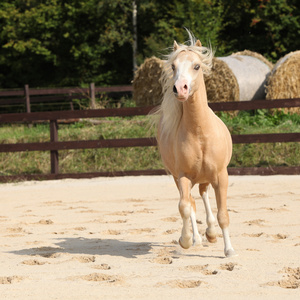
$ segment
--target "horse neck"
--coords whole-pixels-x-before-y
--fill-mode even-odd
[[[187,101],[183,103],[183,114],[182,121],[185,127],[189,132],[194,133],[198,135],[203,132],[208,125],[210,118],[211,114],[210,113],[210,109],[208,105],[206,91],[204,82],[205,81],[201,82],[198,89]]]

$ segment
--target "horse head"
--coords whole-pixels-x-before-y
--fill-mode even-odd
[[[171,61],[171,66],[173,73],[173,82],[174,80],[173,91],[175,96],[179,101],[183,102],[187,101],[190,96],[198,89],[199,84],[199,80],[203,79],[203,74],[202,67],[203,63],[199,54],[202,52],[202,47],[201,43],[198,39],[195,44],[191,46],[187,46],[183,45],[179,46],[175,40],[174,45],[173,54]]]

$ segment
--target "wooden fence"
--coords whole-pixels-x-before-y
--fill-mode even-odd
[[[0,176],[0,182],[5,182],[19,180],[32,180],[51,179],[74,178],[89,178],[101,176],[153,175],[157,175],[166,174],[165,170],[145,170],[104,172],[61,174],[59,172],[59,150],[78,149],[107,148],[156,146],[156,142],[155,138],[141,138],[119,139],[96,140],[80,141],[59,141],[58,136],[58,120],[112,117],[119,117],[143,115],[147,115],[154,107],[135,107],[133,108],[105,109],[70,111],[42,112],[11,114],[4,114],[0,115],[0,123],[16,123],[14,122],[29,123],[35,121],[50,121],[50,142],[36,143],[0,144],[0,152],[39,151],[50,151],[51,170],[51,174],[40,174],[5,176]],[[296,99],[265,100],[234,102],[212,103],[208,104],[215,111],[247,110],[292,107],[300,107],[300,98]],[[248,143],[265,143],[288,142],[300,142],[300,133],[282,133],[278,134],[262,134],[232,135],[233,144]],[[300,174],[300,166],[292,167],[258,167],[236,168],[228,168],[229,175],[254,175],[289,174]]]
[[[90,107],[94,109],[96,105],[95,103],[96,95],[100,93],[132,92],[133,89],[131,85],[118,86],[102,87],[95,87],[95,83],[90,83],[88,88],[81,88],[77,87],[73,88],[52,88],[32,89],[26,84],[23,89],[15,90],[0,90],[0,106],[24,105],[27,113],[31,113],[31,105],[38,103],[60,103],[64,102],[68,104],[71,110],[73,110],[73,100],[87,98],[90,102]]]

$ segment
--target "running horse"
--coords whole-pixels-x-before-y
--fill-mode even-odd
[[[216,242],[215,218],[211,209],[208,196],[208,188],[211,183],[215,193],[218,211],[217,215],[218,223],[222,230],[225,248],[224,252],[226,257],[235,256],[236,254],[231,243],[229,233],[229,218],[227,208],[227,197],[228,179],[227,166],[230,161],[232,153],[232,143],[231,136],[226,126],[214,113],[208,105],[206,90],[203,76],[211,70],[213,54],[211,49],[202,46],[200,41],[195,39],[193,35],[188,31],[189,37],[189,45],[179,44],[175,40],[173,51],[168,55],[161,81],[163,88],[163,97],[162,102],[156,113],[159,117],[157,124],[157,140],[162,160],[168,172],[172,174],[180,194],[179,209],[183,222],[182,232],[179,240],[180,246],[186,249],[193,245],[201,244],[202,240],[197,228],[196,217],[196,204],[190,192],[194,185],[199,184],[199,191],[205,205],[207,226],[206,235],[209,242]],[[193,235],[191,235],[189,225],[191,220]]]

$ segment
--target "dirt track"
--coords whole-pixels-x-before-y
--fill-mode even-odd
[[[276,176],[262,177],[256,176],[230,177],[228,200],[231,222],[230,230],[233,245],[239,256],[232,258],[224,258],[221,232],[218,227],[219,238],[217,244],[210,244],[204,240],[203,245],[184,250],[177,244],[181,229],[181,221],[177,206],[178,202],[178,193],[172,179],[167,176],[146,177],[103,178],[87,180],[64,180],[0,185],[0,245],[1,249],[0,264],[0,299],[175,299],[179,297],[185,299],[299,299],[300,289],[300,176]],[[204,209],[195,188],[193,192],[197,199],[197,215],[199,232],[205,234],[205,218]],[[217,213],[212,189],[210,195],[213,211]]]

